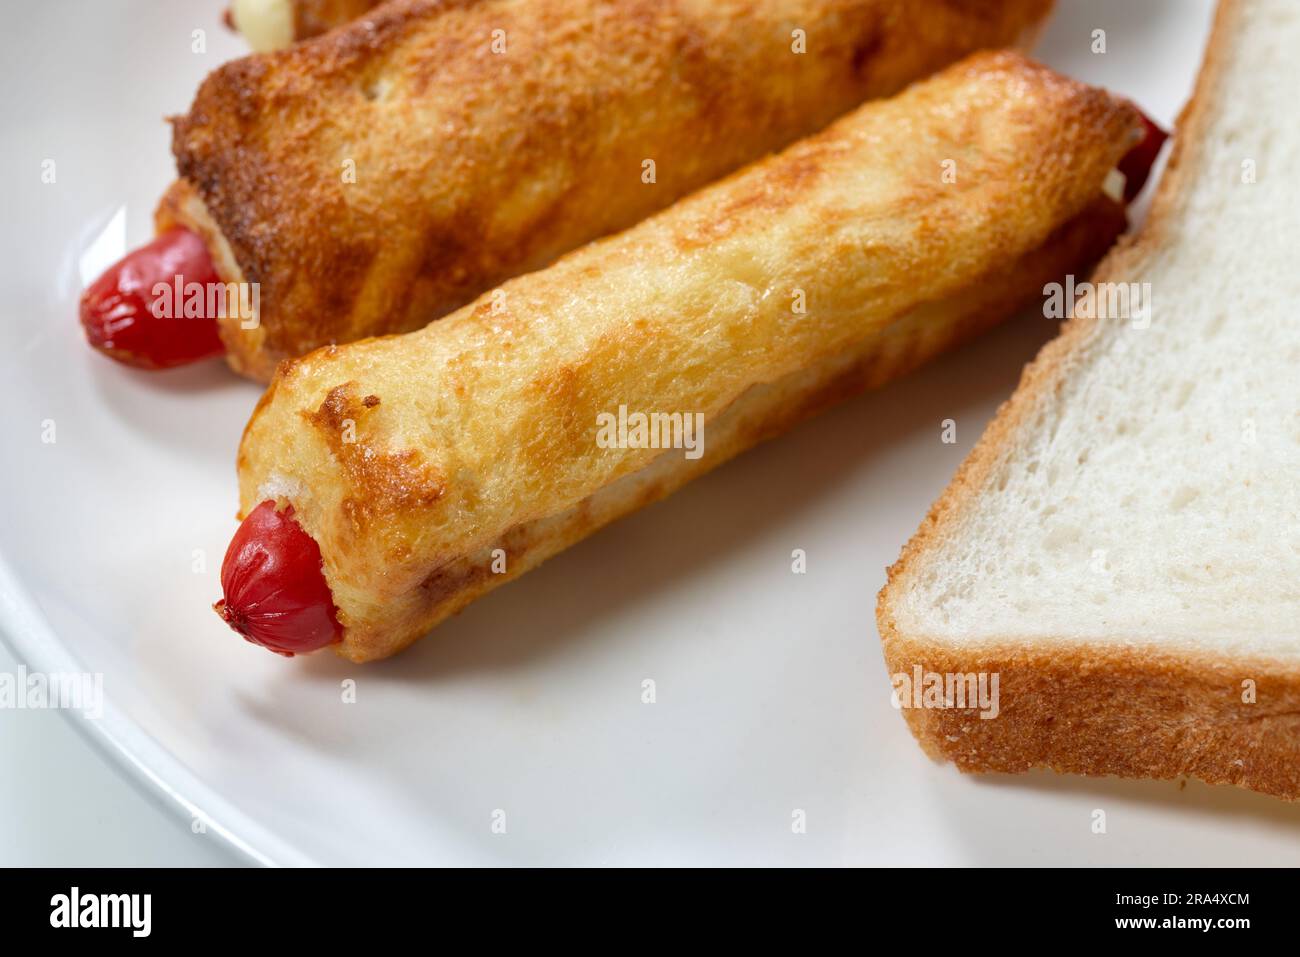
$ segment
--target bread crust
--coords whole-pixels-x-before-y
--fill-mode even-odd
[[[298,40],[309,39],[351,22],[369,12],[379,5],[384,0],[292,0],[293,10],[294,36]]]
[[[260,328],[224,322],[221,330],[234,369],[265,381],[279,361],[325,344],[417,329],[513,275],[539,267],[585,242],[628,226],[741,165],[807,135],[865,99],[884,96],[980,47],[1009,45],[1043,20],[1052,0],[539,0],[510,4],[486,0],[391,0],[355,22],[289,49],[233,61],[207,77],[188,115],[173,120],[177,167],[229,248],[238,272],[221,278],[260,284]],[[806,31],[807,53],[792,50],[794,29]],[[653,183],[643,182],[648,159],[655,162]],[[505,44],[505,53],[491,52],[494,34]]]
[[[1050,278],[1095,259],[1122,227],[1122,211],[1100,195],[1106,175],[1140,134],[1138,114],[1128,104],[1009,53],[977,55],[889,101],[865,106],[820,134],[695,195],[624,233],[585,247],[545,270],[519,278],[423,331],[324,349],[283,365],[248,425],[238,458],[243,512],[269,497],[288,505],[318,543],[345,632],[340,652],[358,662],[391,655],[481,593],[849,391],[882,383],[1013,310]],[[701,459],[649,449],[599,447],[596,416],[622,406],[632,410],[703,414],[707,438]],[[944,160],[959,156],[956,183],[943,183]],[[495,548],[506,557],[507,574],[490,569]]]
[[[995,720],[982,720],[976,711],[951,708],[907,708],[902,711],[919,743],[932,758],[953,761],[962,772],[1022,772],[1039,766],[1066,773],[1169,779],[1190,776],[1215,784],[1230,784],[1292,800],[1300,796],[1300,673],[1278,669],[1277,661],[1227,659],[1139,646],[1112,647],[1055,640],[1038,646],[1004,639],[961,648],[921,636],[903,636],[884,618],[880,626],[890,675],[913,675],[915,666],[934,674],[998,674],[999,710]],[[1254,697],[1250,704],[1242,700],[1249,687]]]
[[[962,771],[1020,771],[1042,766],[1065,772],[1169,779],[1189,775],[1213,784],[1231,784],[1293,800],[1300,798],[1300,673],[1276,661],[1220,660],[1197,652],[1171,653],[1169,645],[1076,644],[1048,635],[1040,645],[1000,641],[956,652],[951,643],[899,631],[892,604],[925,562],[928,548],[945,538],[977,503],[1001,462],[1015,454],[1016,436],[1067,380],[1086,348],[1103,330],[1103,320],[1075,316],[1025,370],[1015,393],[1001,408],[889,572],[877,604],[877,620],[889,673],[910,673],[915,664],[936,672],[1002,671],[1002,712],[996,720],[982,721],[952,710],[922,709],[905,711],[910,728],[929,755],[954,761]],[[1220,82],[1244,13],[1239,0],[1221,0],[1193,95],[1177,120],[1177,136],[1146,222],[1136,236],[1123,238],[1098,267],[1092,282],[1131,281],[1174,238],[1174,220],[1190,193],[1189,184],[1202,160],[1201,149],[1213,125]],[[1242,703],[1242,680],[1256,682],[1257,702]]]

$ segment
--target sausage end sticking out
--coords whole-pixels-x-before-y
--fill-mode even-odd
[[[1132,202],[1141,191],[1147,180],[1156,159],[1169,134],[1139,110],[1144,126],[1144,138],[1124,156],[1118,167],[1125,177],[1125,186],[1124,197],[1126,202]]]
[[[274,501],[263,501],[246,517],[231,542],[222,564],[221,577],[224,598],[213,606],[222,619],[247,640],[287,657],[314,651],[341,640],[342,635],[330,589],[324,578],[320,548],[293,517],[292,506],[277,512]]]
[[[195,232],[177,227],[162,234],[116,263],[85,290],[80,302],[80,318],[90,345],[109,357],[130,366],[153,370],[166,369],[225,354],[218,332],[217,316],[207,315],[208,291],[220,282],[206,245]]]

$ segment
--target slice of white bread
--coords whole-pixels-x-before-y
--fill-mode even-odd
[[[1150,283],[1150,319],[1074,318],[1039,355],[891,570],[877,610],[885,657],[911,729],[927,752],[969,771],[1020,771],[1043,766],[1066,772],[1164,778],[1188,776],[1300,799],[1300,318],[1300,178],[1293,167],[1300,154],[1300,4],[1292,0],[1225,0],[1219,10],[1195,93],[1180,119],[1173,153],[1144,229],[1100,264],[1093,283]],[[979,673],[998,676],[996,709],[937,693],[928,698],[911,687]]]

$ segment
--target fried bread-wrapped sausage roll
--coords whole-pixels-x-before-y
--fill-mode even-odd
[[[1142,137],[1140,113],[1124,101],[1058,75],[1013,53],[979,54],[891,100],[862,107],[825,131],[702,191],[622,234],[589,245],[540,272],[517,278],[421,332],[322,349],[282,366],[247,426],[238,457],[243,523],[225,559],[220,614],[244,636],[284,654],[336,643],[339,653],[358,662],[390,656],[478,596],[843,395],[892,379],[1036,298],[1045,283],[1096,260],[1123,227],[1124,209],[1102,191],[1123,156]],[[644,439],[611,442],[611,416],[630,423],[637,412],[702,424],[697,450],[646,448]]]
[[[818,129],[864,99],[886,95],[980,47],[1009,44],[1040,22],[1052,0],[530,0],[393,0],[348,26],[282,51],[228,63],[205,80],[188,115],[175,120],[174,147],[181,180],[167,195],[156,217],[159,234],[202,236],[221,281],[259,291],[253,317],[233,310],[220,319],[220,338],[235,370],[265,381],[280,361],[322,345],[419,328],[511,276],[539,267],[587,241],[626,227],[718,177]],[[118,357],[148,365],[148,346],[132,342],[115,311],[113,334],[94,341]],[[117,310],[121,297],[100,300]],[[102,313],[90,308],[87,328]]]
[[[382,0],[231,0],[230,17],[233,24],[244,36],[254,50],[262,52],[284,48],[297,41],[313,37],[349,22],[377,7]]]

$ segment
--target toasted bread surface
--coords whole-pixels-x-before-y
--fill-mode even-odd
[[[403,647],[470,598],[788,424],[833,396],[885,381],[1004,314],[1040,288],[1045,277],[1095,258],[1120,228],[1122,213],[1100,193],[1105,176],[1140,135],[1137,112],[1125,102],[1060,76],[1013,53],[979,54],[889,101],[863,107],[825,131],[700,192],[626,232],[583,248],[543,271],[520,277],[423,331],[323,349],[282,365],[247,428],[238,459],[243,511],[270,497],[288,505],[319,544],[345,632],[341,653],[360,661],[382,657]],[[705,424],[703,455],[600,445],[598,418],[619,410],[701,415]],[[488,567],[498,547],[507,557],[507,576]],[[955,157],[955,182],[944,176]]]
[[[292,0],[295,38],[299,40],[311,38],[348,23],[368,13],[381,4],[384,0]]]
[[[219,231],[239,272],[222,278],[259,284],[261,313],[256,330],[228,321],[221,326],[233,368],[266,380],[278,361],[326,344],[417,329],[513,275],[540,267],[588,240],[625,228],[696,188],[820,128],[864,99],[887,95],[978,48],[1011,44],[1043,20],[1051,0],[607,0],[392,0],[351,24],[289,49],[226,63],[204,82],[188,114],[173,121],[178,171],[204,208],[199,217]]]

